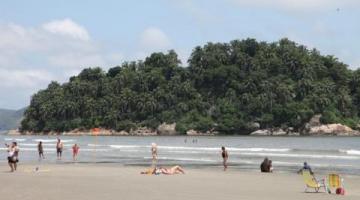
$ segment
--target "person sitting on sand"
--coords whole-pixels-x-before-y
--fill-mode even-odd
[[[228,167],[227,162],[229,156],[227,151],[226,150],[224,146],[222,146],[221,149],[222,149],[222,153],[221,154],[223,159],[223,163],[224,171],[226,171],[227,167]]]
[[[267,173],[272,172],[272,161],[270,160],[266,157],[263,162],[262,162],[260,166],[261,172]]]
[[[303,166],[298,172],[298,173],[302,173],[303,170],[308,170],[312,176],[314,174],[310,166],[310,164],[309,166],[307,162],[304,162]]]
[[[41,159],[45,159],[44,155],[43,144],[42,146],[42,142],[41,140],[38,144],[38,151],[39,157],[39,161],[41,161]]]
[[[269,172],[272,173],[273,171],[272,160],[269,160]]]

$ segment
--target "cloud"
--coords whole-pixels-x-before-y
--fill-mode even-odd
[[[240,6],[249,7],[255,7],[274,8],[291,11],[306,11],[304,12],[312,11],[329,9],[346,8],[350,8],[354,6],[358,6],[360,5],[360,1],[356,0],[250,0],[228,0],[231,2],[236,4]]]
[[[28,104],[30,95],[41,89],[45,88],[51,80],[62,82],[68,79],[70,75],[76,75],[82,68],[98,66],[105,68],[119,64],[122,59],[122,53],[109,51],[92,39],[85,28],[70,19],[64,19],[62,20],[53,20],[37,26],[29,27],[13,23],[0,24],[0,93],[4,93],[8,94],[16,90],[16,95],[12,93],[12,98],[18,96],[17,101],[11,101],[9,97],[5,97],[9,100],[0,104],[1,107],[18,108]]]
[[[161,29],[153,27],[151,27],[144,30],[140,37],[140,42],[141,48],[142,48],[146,51],[160,51],[167,50],[171,45],[170,39],[168,37]]]
[[[86,40],[84,41],[90,40],[90,37],[86,29],[83,27],[74,22],[70,19],[64,19],[62,20],[56,20],[43,24],[42,28],[47,31],[54,34],[58,34],[71,37],[75,39]]]
[[[45,85],[55,78],[52,74],[44,70],[35,70],[31,69],[23,70],[15,69],[17,70],[1,69],[0,67],[0,78],[1,82],[0,89],[8,88],[19,89],[27,89],[35,87],[43,86],[45,83]]]

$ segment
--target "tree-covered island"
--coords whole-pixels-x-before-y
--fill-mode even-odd
[[[356,129],[359,123],[360,109],[360,70],[350,70],[347,65],[332,56],[325,56],[315,49],[309,49],[287,39],[272,43],[259,42],[254,39],[236,40],[227,43],[211,43],[193,48],[187,67],[182,66],[176,53],[172,50],[167,53],[153,53],[143,61],[126,62],[105,72],[99,67],[84,69],[79,75],[71,77],[68,82],[61,84],[52,81],[46,89],[38,92],[32,96],[31,102],[25,113],[21,126],[21,131],[46,132],[55,131],[59,132],[77,129],[89,129],[97,127],[119,131],[146,127],[155,129],[162,123],[176,123],[177,133],[182,134],[191,129],[201,131],[211,130],[226,134],[249,134],[254,128],[268,128],[281,127],[285,129],[291,127],[296,131],[300,131],[314,114],[322,114],[321,121],[325,123],[341,123]]]

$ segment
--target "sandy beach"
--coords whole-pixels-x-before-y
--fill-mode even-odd
[[[79,199],[94,200],[101,199],[105,200],[109,199],[132,199],[136,200],[147,199],[166,200],[170,199],[174,200],[193,199],[201,200],[236,199],[245,199],[249,200],[256,199],[279,200],[283,199],[286,200],[290,199],[297,200],[309,199],[313,200],[330,199],[360,199],[360,177],[354,176],[345,176],[345,180],[346,196],[340,197],[333,194],[329,195],[325,193],[304,193],[304,186],[301,175],[285,173],[262,174],[257,172],[234,170],[230,169],[226,172],[221,171],[221,168],[211,169],[186,169],[186,175],[140,175],[139,172],[145,168],[138,167],[129,167],[111,164],[100,164],[96,165],[92,164],[57,164],[42,165],[38,172],[34,172],[36,165],[21,165],[16,173],[9,173],[8,165],[0,164],[0,178],[2,185],[0,189],[1,199],[30,200],[66,200]]]

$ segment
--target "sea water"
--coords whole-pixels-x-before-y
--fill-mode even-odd
[[[44,153],[46,158],[40,163],[68,163],[72,162],[72,153],[71,148],[73,144],[77,143],[80,147],[78,162],[83,163],[112,163],[120,165],[130,165],[147,166],[151,165],[151,153],[150,149],[153,142],[158,145],[158,165],[166,166],[171,165],[182,165],[186,167],[213,167],[211,168],[221,167],[222,160],[221,155],[221,146],[225,146],[229,154],[229,163],[230,167],[236,170],[259,170],[259,166],[263,159],[267,157],[272,160],[275,170],[295,172],[300,169],[304,161],[308,162],[312,167],[314,171],[343,173],[344,174],[360,174],[360,137],[262,137],[240,136],[187,137],[183,136],[132,137],[92,136],[60,136],[64,146],[63,158],[60,162],[56,160],[56,136],[12,136],[0,135],[0,142],[9,143],[13,141],[17,142],[20,148],[20,162],[32,164],[38,163],[37,145],[39,141],[43,141]],[[5,145],[0,148],[0,162],[7,162],[6,158],[7,154]]]

